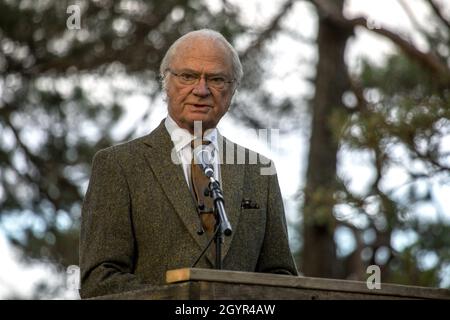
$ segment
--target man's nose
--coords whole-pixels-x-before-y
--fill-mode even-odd
[[[207,83],[205,77],[201,77],[199,80],[199,81],[195,86],[193,90],[193,94],[198,96],[203,97],[208,96],[210,93],[210,91],[207,85]]]

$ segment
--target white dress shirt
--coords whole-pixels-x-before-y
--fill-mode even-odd
[[[172,161],[178,161],[182,166],[185,178],[188,185],[191,189],[191,168],[190,170],[192,155],[191,142],[195,137],[186,129],[180,128],[176,122],[172,119],[170,115],[167,115],[165,122],[165,126],[174,144],[174,149],[177,159],[174,159],[174,152],[172,152]],[[214,178],[221,183],[220,167],[218,159],[219,151],[217,138],[218,130],[215,128],[211,130],[208,130],[203,139],[212,142],[207,146],[213,149],[214,154],[217,155],[213,158]]]

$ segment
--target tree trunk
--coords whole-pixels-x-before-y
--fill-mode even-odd
[[[312,123],[306,183],[304,192],[303,221],[303,237],[304,241],[302,253],[301,270],[305,276],[324,277],[341,277],[338,271],[338,264],[334,239],[335,221],[333,214],[334,201],[333,194],[336,189],[336,166],[338,146],[338,137],[334,136],[332,128],[332,121],[337,112],[341,113],[345,111],[342,101],[342,95],[349,87],[347,71],[344,59],[344,54],[347,40],[350,35],[349,30],[340,28],[334,24],[325,16],[321,16],[318,8],[320,18],[317,38],[319,58],[315,83],[315,94],[312,104]],[[342,12],[344,0],[326,2],[326,6],[333,6],[334,11]]]

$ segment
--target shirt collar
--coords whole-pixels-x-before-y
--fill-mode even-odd
[[[165,126],[170,136],[172,141],[173,141],[176,152],[178,152],[190,143],[194,138],[194,137],[187,129],[181,128],[178,125],[169,114],[168,114],[165,120]],[[217,138],[218,132],[217,128],[210,129],[212,130],[207,130],[207,134],[202,139],[209,140],[216,150],[219,151]]]

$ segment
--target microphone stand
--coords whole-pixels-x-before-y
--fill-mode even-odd
[[[210,181],[209,186],[209,194],[213,199],[215,208],[216,216],[216,226],[215,239],[216,255],[215,268],[219,270],[222,269],[222,262],[221,255],[223,240],[223,235],[228,236],[232,235],[232,229],[229,221],[226,214],[224,203],[223,193],[221,189],[218,181],[214,179],[212,175],[209,176]]]
[[[210,182],[208,186],[208,196],[212,197],[214,203],[216,224],[215,227],[214,238],[216,251],[215,268],[219,270],[222,269],[221,251],[223,242],[223,235],[228,236],[232,235],[232,230],[231,225],[227,217],[224,205],[223,193],[220,187],[220,183],[214,178],[214,172],[213,167],[211,164],[213,158],[211,154],[203,149],[201,149],[195,153],[204,174],[209,178]]]

